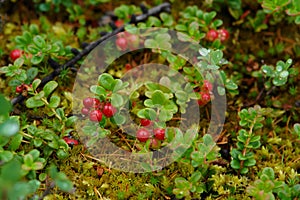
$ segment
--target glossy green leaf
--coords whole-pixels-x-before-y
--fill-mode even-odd
[[[49,2],[47,3],[43,3],[39,4],[39,10],[44,12],[48,12],[50,10],[51,6]]]
[[[240,162],[238,160],[234,159],[230,162],[231,167],[234,169],[240,169],[241,165],[240,167]]]
[[[293,129],[294,127],[295,132],[298,134],[300,134],[300,124],[299,123],[295,123],[297,124],[294,124]]]
[[[262,70],[267,76],[272,77],[274,73],[273,70],[274,70],[272,66],[264,65],[262,66]]]
[[[31,81],[38,75],[38,69],[34,67],[32,67],[28,69],[26,73],[27,73],[27,78],[30,82]]]
[[[39,150],[35,149],[31,150],[28,154],[32,155],[33,160],[36,160],[40,155],[40,154]]]
[[[7,114],[7,117],[12,108],[11,103],[6,99],[4,95],[0,94],[0,116],[3,115],[1,116],[6,116]]]
[[[14,61],[14,66],[19,67],[21,67],[24,63],[24,59],[21,57],[19,58]]]
[[[35,79],[32,83],[32,87],[34,91],[36,90],[39,85],[40,85],[41,81],[40,79]]]
[[[46,104],[41,100],[37,100],[33,97],[30,97],[30,98],[26,100],[26,106],[29,108],[34,108],[43,106]]]
[[[248,173],[249,169],[245,167],[243,167],[240,171],[241,174],[245,174]]]
[[[202,176],[201,172],[197,171],[193,172],[193,173],[190,178],[190,181],[193,183],[197,183],[200,179]]]
[[[63,108],[58,108],[57,107],[56,112],[61,119],[64,120],[65,118],[65,114]]]
[[[172,16],[166,13],[161,13],[160,16],[161,20],[162,19],[164,26],[172,26],[173,22],[173,20]]]
[[[172,113],[171,114],[168,110],[162,109],[161,110],[159,113],[159,117],[158,115],[160,121],[166,122],[167,121],[171,120],[173,116]]]
[[[152,39],[146,39],[144,43],[144,44],[146,48],[150,48],[153,49],[151,48],[155,49],[159,47],[159,45],[156,40]]]
[[[35,46],[36,45],[31,44],[30,46],[29,44],[27,48],[29,52],[33,55],[34,55],[38,54],[39,50],[40,49]]]
[[[19,125],[18,121],[17,121],[14,119],[9,119],[0,124],[0,136],[10,137],[16,134],[17,132],[18,134],[19,129]]]
[[[14,159],[12,160],[6,164],[5,163],[2,167],[1,165],[1,171],[0,176],[2,180],[5,180],[5,182],[10,183],[16,182],[20,180],[22,176],[21,164],[19,160],[18,159]]]
[[[36,35],[35,37],[34,35],[33,42],[36,46],[40,48],[44,48],[46,44],[45,40],[39,35]]]
[[[19,74],[16,75],[15,78],[22,82],[26,81],[27,77],[26,71],[22,69],[19,73]]]
[[[253,158],[249,158],[251,159],[246,159],[248,160],[244,161],[244,166],[247,167],[255,166],[256,162],[257,161]]]
[[[49,170],[50,176],[55,182],[56,186],[61,190],[65,192],[71,192],[72,188],[73,190],[73,185],[71,181],[69,180],[68,180],[67,176],[63,173],[62,172],[58,172],[55,166],[53,165],[52,165]]]
[[[25,165],[29,167],[31,167],[33,164],[34,160],[32,155],[31,154],[27,154],[23,157],[24,163]]]
[[[55,95],[52,95],[50,99],[48,107],[49,106],[51,108],[57,108],[59,106],[60,102],[60,97]]]
[[[111,91],[113,89],[114,83],[115,85],[114,79],[111,75],[107,73],[104,73],[100,75],[98,79],[98,81],[99,85],[106,89]]]
[[[254,141],[256,142],[251,142],[246,146],[249,148],[253,148],[254,149],[259,148],[261,144],[260,141]]]
[[[44,94],[45,92],[45,97],[47,97],[57,88],[58,84],[56,81],[49,81],[43,88]]]
[[[43,100],[41,99],[45,97],[45,92],[44,91],[40,91],[39,93],[32,97],[34,100]]]
[[[33,143],[35,147],[39,147],[43,144],[43,140],[39,138],[37,138],[33,140]]]
[[[73,124],[77,121],[78,117],[76,116],[70,116],[70,118],[69,116],[65,122],[66,127],[71,127],[73,125],[75,125]]]
[[[267,167],[263,169],[262,174],[266,175],[270,180],[274,180],[275,179],[275,175],[274,171],[271,167]]]
[[[227,79],[225,83],[225,87],[230,90],[234,90],[238,89],[238,86],[231,80]]]
[[[144,118],[152,120],[156,119],[156,114],[155,110],[148,108],[144,108],[146,109],[142,109],[138,111],[137,116],[140,118]]]
[[[188,94],[185,92],[181,90],[177,91],[176,90],[175,96],[176,96],[178,100],[185,102],[188,100]]]
[[[221,60],[223,57],[223,52],[221,50],[218,50],[211,52],[211,58],[213,62],[213,64],[219,64]]]
[[[59,147],[58,141],[54,139],[55,140],[53,140],[50,142],[48,142],[48,146],[54,149],[58,149]]]
[[[35,65],[37,65],[43,61],[45,55],[43,54],[39,55],[34,55],[31,59],[31,63]]]
[[[164,105],[167,99],[166,98],[163,92],[159,90],[157,90],[152,93],[152,97],[151,97],[153,105]]]
[[[111,119],[115,124],[120,125],[124,124],[126,121],[126,117],[120,114],[115,114]]]
[[[118,108],[122,106],[124,103],[123,97],[119,94],[115,93],[114,92],[111,96],[111,101],[112,105]]]
[[[33,35],[37,35],[39,32],[39,28],[37,24],[30,24],[29,29],[31,34],[32,33]]]
[[[260,141],[260,136],[253,136],[252,138],[251,136],[250,142],[255,142]]]
[[[9,150],[14,151],[15,151],[20,147],[23,137],[21,134],[16,134],[18,135],[15,135],[12,137],[8,147]]]
[[[102,86],[93,85],[90,87],[90,91],[95,94],[100,96],[101,95],[106,95],[107,92],[106,91]]]
[[[211,135],[207,134],[206,133],[203,137],[203,142],[207,147],[211,147],[216,145]]]
[[[13,159],[13,153],[10,151],[3,151],[1,152],[0,153],[0,158],[1,162],[4,162],[5,163]]]
[[[161,22],[157,17],[151,16],[150,16],[147,21],[146,23],[148,27],[152,27],[152,26],[156,27],[160,27],[161,26]]]
[[[68,157],[69,155],[67,151],[66,153],[66,151],[62,149],[58,149],[58,152],[57,150],[56,154],[59,160],[60,159],[64,159]]]

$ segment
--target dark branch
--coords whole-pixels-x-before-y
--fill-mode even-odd
[[[60,66],[56,61],[51,58],[48,59],[48,64],[54,69],[56,69],[60,67]]]
[[[142,3],[141,5],[140,3],[140,7],[141,9],[143,14],[147,14],[148,12],[148,10],[146,6]]]
[[[73,49],[72,47],[71,52],[75,55],[79,54],[80,51],[78,49],[74,48]]]

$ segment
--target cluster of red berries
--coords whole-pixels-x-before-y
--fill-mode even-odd
[[[124,33],[120,33],[116,36],[118,37],[116,40],[116,45],[118,49],[124,51],[128,49],[131,50],[133,50],[139,46],[139,37],[137,35],[131,34],[127,32],[122,32]]]
[[[205,105],[211,100],[210,93],[213,89],[213,85],[208,80],[204,80],[203,83],[202,88],[201,86],[201,91],[199,92],[200,94],[200,99],[197,101],[198,105],[202,106]]]
[[[15,49],[10,52],[10,57],[12,61],[14,61],[20,57],[21,57],[22,53],[22,51],[18,49]]]
[[[228,38],[229,40],[229,36],[230,36],[228,31],[226,29],[222,28],[223,29],[216,30],[212,29],[207,32],[206,37],[207,40],[212,42],[213,41],[217,40],[215,39],[220,39],[222,42],[227,40]]]
[[[143,126],[143,128],[141,128],[137,131],[136,136],[137,139],[141,142],[145,142],[150,139],[150,144],[152,148],[157,148],[159,143],[158,141],[163,141],[165,138],[165,129],[161,128],[157,128],[153,129],[151,127],[153,124],[153,123],[151,120],[147,119],[141,119],[140,122],[141,126]],[[150,127],[152,131],[153,132],[154,136],[155,137],[151,138]]]
[[[90,121],[96,122],[100,122],[102,119],[102,117],[103,115],[107,117],[108,118],[112,117],[117,111],[117,109],[109,102],[101,102],[99,99],[95,98],[88,97],[84,99],[83,102],[84,107],[82,108],[81,113],[84,115],[89,116]]]
[[[28,90],[29,87],[31,87],[31,83],[30,85],[24,84],[19,85],[17,86],[15,91],[17,92],[15,93],[21,93],[25,90]]]

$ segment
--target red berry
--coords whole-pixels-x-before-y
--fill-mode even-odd
[[[87,108],[89,108],[93,106],[93,98],[89,97],[85,98],[83,101],[83,105]]]
[[[203,106],[204,105],[208,103],[203,101],[204,100],[199,99],[197,102],[199,106]]]
[[[88,97],[83,100],[83,104],[86,108],[90,108],[92,107],[96,108],[100,106],[101,103],[100,103],[99,99],[95,98]]]
[[[125,63],[125,70],[126,72],[132,69],[132,68],[131,64],[127,63],[126,65]]]
[[[117,111],[117,109],[110,103],[106,103],[104,106],[102,111],[105,116],[108,117],[112,117]]]
[[[32,88],[32,85],[24,84],[23,85],[23,89],[28,90],[31,86]]]
[[[89,109],[85,107],[81,109],[81,113],[84,115],[88,115],[90,111],[89,110]]]
[[[205,80],[203,81],[202,90],[208,91],[212,91],[213,87],[213,85],[207,80]]]
[[[20,85],[16,87],[16,93],[21,93],[23,90],[23,85]]]
[[[102,119],[102,115],[101,111],[97,110],[92,110],[94,111],[91,111],[89,115],[89,119],[94,122],[100,122]]]
[[[12,50],[10,54],[10,58],[14,61],[20,57],[22,53],[22,51],[18,49],[13,49],[15,50]]]
[[[229,32],[225,29],[221,29],[219,30],[218,31],[220,40],[223,41],[227,40],[228,38],[229,40]]]
[[[150,134],[148,130],[143,128],[141,129],[139,129],[136,134],[137,139],[142,142],[146,142],[150,137]]]
[[[199,106],[201,106],[205,105],[211,100],[210,95],[208,92],[209,91],[202,91],[201,93],[200,91],[201,99],[200,98],[197,102]]]
[[[150,147],[153,149],[158,149],[160,146],[160,142],[156,139],[152,138],[151,140],[150,138]]]
[[[212,29],[208,31],[206,35],[206,39],[209,41],[213,41],[217,39],[219,35],[218,31]]]
[[[211,98],[210,99],[210,94],[207,92],[200,92],[202,101],[207,102],[209,102]]]
[[[159,128],[158,128],[154,130],[154,135],[156,139],[160,140],[164,140],[165,138],[165,129]]]
[[[115,24],[117,27],[121,27],[124,23],[124,21],[122,20],[117,20],[116,19]]]
[[[152,121],[148,119],[141,119],[140,122],[141,125],[144,126],[148,126],[152,125]]]
[[[126,38],[128,43],[129,49],[133,50],[137,48],[138,48],[139,44],[139,37],[137,35],[131,34]]]
[[[65,142],[69,145],[78,145],[78,141],[74,139],[67,137],[65,137],[63,138]]]
[[[132,109],[133,108],[135,107],[137,103],[135,101],[131,102]]]
[[[124,38],[117,38],[116,43],[116,44],[118,48],[118,49],[123,50],[123,51],[127,49],[127,40]]]

